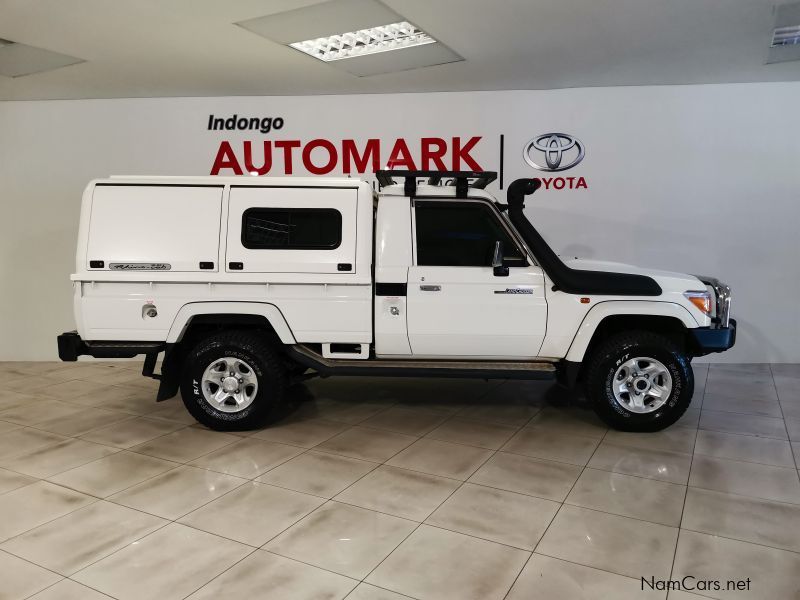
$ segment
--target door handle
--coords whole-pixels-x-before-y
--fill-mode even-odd
[[[439,285],[420,285],[420,290],[423,291],[431,291],[435,292],[437,291],[441,291],[441,286]]]

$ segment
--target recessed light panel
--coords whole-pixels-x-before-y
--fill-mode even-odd
[[[290,47],[315,58],[329,66],[357,76],[370,76],[454,62],[464,60],[443,43],[384,4],[375,0],[328,0],[296,9],[240,21],[237,25],[281,45]],[[404,52],[392,52],[401,48]],[[308,61],[310,69],[313,63]]]
[[[773,37],[771,47],[794,45],[800,44],[800,25],[776,28],[773,33]]]
[[[435,39],[417,27],[406,21],[401,22],[298,42],[289,44],[289,46],[325,62],[334,61],[435,43]]]
[[[800,2],[778,5],[775,10],[776,20],[768,53],[767,64],[800,60]]]

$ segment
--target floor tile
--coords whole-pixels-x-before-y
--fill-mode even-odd
[[[323,419],[338,422],[350,425],[354,425],[358,424],[386,409],[386,405],[381,403],[372,403],[365,402],[361,403],[344,403],[332,404],[321,409],[317,415]]]
[[[786,401],[781,403],[781,411],[784,417],[789,419],[800,420],[800,401]]]
[[[518,428],[514,426],[453,417],[428,433],[425,437],[443,441],[495,450],[499,449],[504,444],[517,432]]]
[[[186,425],[191,425],[197,423],[196,419],[188,412],[182,402],[174,399],[159,403],[152,410],[145,413],[147,417],[153,419],[162,419],[179,423]]]
[[[4,434],[10,431],[15,430],[22,428],[23,427],[15,423],[12,423],[0,420],[0,434]]]
[[[502,447],[504,451],[540,458],[569,463],[582,466],[587,463],[597,447],[599,440],[594,438],[564,434],[550,430],[546,427],[536,427],[526,426]]]
[[[41,401],[41,397],[28,394],[24,394],[9,390],[0,390],[0,410],[6,410],[19,407],[23,407]]]
[[[254,478],[303,452],[303,448],[253,439],[243,439],[221,448],[192,461],[192,465],[239,477],[250,479]]]
[[[39,399],[27,404],[0,411],[0,420],[21,425],[31,426],[52,419],[61,419],[69,417],[82,411],[82,407],[72,404],[55,400]]]
[[[80,437],[85,440],[125,449],[132,447],[184,427],[182,424],[161,420],[142,418],[134,418],[116,423],[103,428],[96,429]]]
[[[250,547],[176,523],[172,523],[77,573],[73,577],[76,581],[121,600],[178,600],[198,589],[216,576],[236,563],[252,551]]]
[[[39,429],[23,428],[6,432],[0,435],[0,462],[21,454],[43,448],[47,446],[55,444],[66,439],[65,437],[38,430]]]
[[[760,401],[777,400],[777,393],[771,376],[766,376],[762,378],[752,378],[742,377],[721,379],[711,372],[705,387],[704,405],[706,399],[710,396],[716,396],[724,398]]]
[[[266,550],[353,578],[362,579],[371,571],[418,526],[415,522],[336,502],[329,502],[306,517],[266,545]]]
[[[601,511],[675,527],[680,525],[686,489],[684,486],[662,481],[591,469],[585,469],[567,498],[565,503]]]
[[[9,540],[2,544],[3,550],[63,575],[68,576],[117,550],[167,524],[165,520],[101,500],[49,522]]]
[[[794,462],[789,441],[775,439],[702,430],[698,432],[695,453],[708,456],[794,468]]]
[[[18,455],[12,458],[0,462],[3,467],[37,478],[46,478],[120,451],[111,447],[75,439],[66,439],[66,440]]]
[[[800,504],[800,482],[797,471],[793,469],[716,458],[698,455],[694,457],[689,485],[695,487],[791,503]]]
[[[554,433],[590,437],[599,439],[604,437],[609,428],[602,422],[593,411],[582,407],[546,407],[530,420],[529,426],[547,428]]]
[[[461,485],[460,481],[389,466],[381,466],[368,474],[334,498],[338,501],[420,522],[424,520]]]
[[[713,372],[722,374],[726,373],[739,374],[768,375],[771,373],[771,365],[768,363],[709,363],[709,373]]]
[[[779,400],[783,403],[800,403],[800,377],[796,376],[786,376],[777,374],[773,377]]]
[[[491,396],[486,403],[482,403],[464,408],[457,413],[459,417],[488,422],[504,424],[520,427],[524,425],[541,410],[541,406],[525,403],[513,404],[497,402],[492,401]]]
[[[789,378],[800,379],[800,364],[796,363],[772,363],[770,366],[774,378],[782,377]],[[797,385],[800,385],[799,381]]]
[[[5,515],[0,521],[0,541],[4,541],[49,521],[55,519],[96,501],[94,498],[44,481],[40,481],[6,493],[0,496],[0,514]]]
[[[65,380],[62,378],[43,375],[32,378],[27,377],[16,379],[9,381],[4,384],[4,389],[9,392],[14,392],[22,394],[35,395],[40,398],[43,397],[53,397],[49,393],[45,396],[42,392],[45,388],[65,384]],[[88,385],[92,388],[92,383]],[[88,382],[81,382],[82,384]]]
[[[91,402],[91,398],[85,403],[94,406],[140,416],[152,414],[161,409],[161,404],[156,402],[155,397],[155,393],[135,387],[123,386],[110,386],[103,396],[101,402]],[[193,419],[187,422],[194,423]]]
[[[61,577],[47,570],[4,552],[0,550],[0,597],[4,600],[22,600],[56,583]]]
[[[668,596],[668,600],[702,600],[708,597],[693,593],[682,591],[674,590],[674,589],[669,592]]]
[[[263,440],[309,448],[314,447],[350,427],[342,423],[320,419],[298,420],[276,423],[252,434],[252,437]]]
[[[559,508],[559,503],[513,492],[466,483],[451,496],[426,520],[426,524],[447,529],[526,550],[532,551]]]
[[[231,435],[224,433],[187,427],[130,448],[131,451],[181,463],[190,461],[206,454],[216,451],[223,447],[240,440],[238,436]]]
[[[728,412],[782,418],[781,408],[777,398],[736,398],[707,392],[704,397],[703,406],[703,410],[711,410]]]
[[[428,411],[400,406],[396,406],[387,409],[364,421],[362,425],[414,436],[422,436],[430,431],[446,420],[449,416]]]
[[[343,598],[353,589],[358,581],[264,551],[256,551],[190,596],[187,600],[219,600],[223,598],[257,598],[263,600],[335,600]]]
[[[456,598],[460,600],[501,600],[510,588],[529,556],[527,552],[446,530],[423,525],[410,536],[367,578],[367,582],[423,600],[440,600]]]
[[[696,428],[689,428],[673,426],[661,431],[642,433],[616,431],[611,429],[602,441],[619,446],[677,452],[691,454],[694,448],[697,432]]]
[[[800,552],[800,505],[790,504],[694,488],[690,488],[686,500],[682,528],[793,551]]]
[[[636,578],[649,575],[659,578],[668,578],[678,533],[678,529],[652,523],[568,505],[563,505],[537,548],[537,553]]]
[[[787,438],[786,428],[782,419],[752,415],[745,415],[719,411],[703,410],[700,419],[700,429],[767,437],[786,440]]]
[[[720,580],[724,584],[729,580],[751,580],[749,590],[705,591],[701,594],[724,600],[760,600],[766,598],[794,599],[800,595],[800,586],[797,575],[800,570],[800,554],[710,535],[683,530],[680,535],[672,578],[679,579],[689,575],[699,580],[703,579]]]
[[[221,496],[246,482],[246,480],[217,472],[189,466],[183,466],[163,473],[111,496],[110,501],[155,515],[167,519],[174,520]]]
[[[361,583],[347,596],[347,600],[408,600],[408,596],[403,595],[375,586],[365,583]]]
[[[465,480],[473,473],[492,455],[492,451],[484,449],[424,438],[413,444],[392,458],[386,463],[389,465],[456,479]]]
[[[564,500],[583,469],[578,466],[506,453],[498,452],[468,480],[469,482],[558,501]]]
[[[48,478],[52,482],[84,493],[103,498],[178,466],[176,463],[129,452],[120,452]]]
[[[257,478],[258,481],[326,498],[331,498],[378,466],[374,463],[328,453],[311,451],[291,459]]]
[[[37,429],[42,429],[54,433],[66,436],[79,436],[96,429],[133,418],[132,415],[115,411],[89,407],[81,410],[66,418],[50,419],[40,422],[36,425]]]
[[[13,490],[35,482],[35,478],[20,474],[15,472],[0,468],[0,495]]]
[[[738,364],[718,363],[709,366],[708,379],[713,381],[726,382],[760,383],[765,380],[767,380],[772,376],[771,365],[767,363],[742,363]]]
[[[325,499],[261,483],[249,482],[241,486],[179,519],[181,523],[253,546],[261,546],[323,504]]]
[[[625,447],[603,442],[598,448],[587,466],[592,468],[676,483],[685,485],[688,481],[692,456],[688,454],[650,449]]]
[[[676,421],[672,427],[688,428],[697,429],[699,425],[700,416],[701,412],[700,408],[688,408],[684,415]]]
[[[150,392],[154,399],[159,386],[159,382],[150,378],[142,376],[138,371],[133,378],[118,385],[124,385],[128,387],[137,388],[141,390]]]
[[[505,600],[664,600],[664,592],[643,591],[639,580],[534,553],[512,588]]]
[[[353,427],[320,444],[316,449],[352,457],[377,462],[384,462],[414,442],[417,438],[407,435],[363,427]]]
[[[110,597],[69,579],[63,579],[54,585],[49,587],[41,592],[30,597],[30,600],[109,600]]]
[[[800,419],[786,418],[785,421],[785,425],[788,432],[789,439],[794,442],[800,441]]]
[[[109,387],[105,384],[81,380],[73,380],[69,381],[56,383],[37,389],[35,393],[54,398],[67,399],[71,402],[79,403],[83,403],[88,400],[92,403],[96,400],[100,401],[103,395],[103,391]]]

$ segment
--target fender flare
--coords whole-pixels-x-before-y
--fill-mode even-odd
[[[679,304],[671,302],[655,301],[642,301],[610,300],[598,303],[589,310],[580,325],[566,355],[565,360],[578,363],[582,362],[586,351],[598,326],[607,317],[626,315],[669,317],[679,320],[687,329],[696,328],[700,326],[687,309]]]
[[[266,319],[284,344],[293,344],[297,343],[285,318],[278,307],[274,304],[258,302],[212,302],[194,302],[183,305],[176,315],[170,328],[166,340],[167,344],[173,344],[181,340],[192,318],[199,315],[218,314],[245,315],[260,316]]]

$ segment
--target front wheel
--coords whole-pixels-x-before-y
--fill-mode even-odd
[[[649,432],[661,430],[676,422],[688,408],[694,391],[694,380],[689,358],[668,337],[645,331],[617,334],[600,345],[589,359],[586,381],[586,391],[598,415],[613,428],[625,431]]]
[[[286,375],[279,356],[261,337],[252,332],[225,332],[208,337],[195,346],[187,357],[181,383],[181,394],[186,408],[198,422],[212,429],[222,431],[253,429],[265,424],[277,411],[282,402],[286,385]]]

